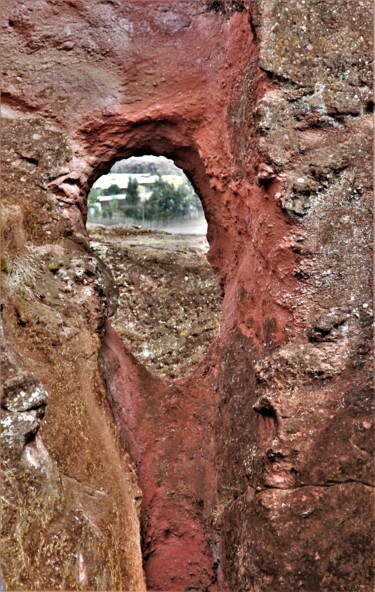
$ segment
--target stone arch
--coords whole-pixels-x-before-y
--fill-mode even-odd
[[[212,565],[212,551],[207,533],[209,528],[212,537],[216,537],[212,524],[211,507],[206,498],[214,498],[215,482],[213,448],[210,440],[214,423],[212,412],[215,397],[211,378],[212,352],[202,361],[191,377],[170,383],[164,382],[134,360],[132,355],[125,351],[121,342],[107,320],[102,338],[102,357],[108,397],[121,440],[136,466],[143,497],[141,526],[142,530],[144,567],[148,586],[163,589],[183,588],[193,583],[204,589],[216,581],[218,564]],[[73,230],[78,237],[86,238],[85,222],[88,191],[97,178],[106,173],[116,161],[123,158],[145,154],[162,155],[172,159],[187,174],[202,202],[208,224],[209,258],[219,278],[223,267],[218,253],[223,232],[220,222],[220,194],[212,183],[214,176],[208,173],[207,157],[187,125],[162,118],[150,121],[115,121],[111,120],[98,126],[90,124],[80,130],[79,143],[69,172],[62,171],[50,185],[63,207],[65,198],[76,197],[68,209]],[[166,475],[159,474],[157,457],[167,468]],[[197,412],[202,418],[198,430],[193,428]],[[187,435],[194,432],[200,434],[193,443]],[[170,430],[169,442],[163,435],[163,430]],[[171,504],[167,490],[177,497]],[[192,567],[186,568],[187,557]],[[206,489],[210,490],[208,495],[201,493]]]
[[[189,123],[161,117],[153,119],[139,119],[134,122],[121,119],[112,118],[99,124],[90,122],[79,131],[76,153],[68,167],[64,166],[55,179],[51,182],[50,187],[65,208],[67,199],[71,204],[69,211],[73,229],[78,235],[85,236],[84,228],[86,221],[88,192],[95,180],[110,170],[114,163],[120,159],[148,154],[170,158],[188,177],[201,201],[208,225],[207,236],[210,247],[208,258],[220,278],[220,257],[217,252],[226,241],[223,237],[229,224],[227,219],[223,230],[222,218],[222,207],[220,203],[222,188],[217,188],[215,180],[217,173],[211,174],[212,159],[201,148]]]

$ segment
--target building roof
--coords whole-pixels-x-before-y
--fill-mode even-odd
[[[126,189],[130,178],[137,180],[139,185],[145,185],[154,184],[158,179],[158,175],[144,174],[139,174],[113,173],[100,177],[93,185],[93,188],[98,189],[108,189],[112,185],[116,185],[122,189]]]
[[[112,185],[116,185],[122,189],[126,189],[130,178],[137,180],[140,186],[150,185],[154,184],[158,180],[159,176],[157,175],[135,173],[131,174],[125,173],[111,173],[101,176],[93,185],[93,189],[107,189]],[[161,175],[162,179],[168,182],[179,185],[179,184],[184,182],[184,178],[177,175]]]
[[[125,200],[126,198],[126,194],[116,194],[112,195],[101,195],[97,196],[96,200],[100,202],[104,202],[111,201],[115,199],[120,200]]]

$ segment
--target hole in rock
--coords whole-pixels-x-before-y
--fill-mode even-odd
[[[108,173],[98,178],[91,188],[88,199],[88,227],[92,247],[111,269],[119,288],[119,302],[117,311],[111,322],[122,338],[126,348],[154,373],[171,378],[187,375],[201,361],[219,330],[221,307],[221,296],[217,279],[206,257],[208,246],[206,235],[207,225],[200,200],[184,173],[165,157],[143,156],[117,161]]]

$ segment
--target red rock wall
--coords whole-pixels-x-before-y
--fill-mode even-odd
[[[18,230],[13,237],[5,226],[5,243],[14,258],[26,242],[52,250],[63,245],[69,258],[68,235],[84,249],[87,188],[119,158],[146,153],[169,155],[189,175],[202,199],[208,222],[209,256],[224,290],[222,332],[201,367],[188,379],[170,384],[151,376],[124,351],[108,324],[102,340],[103,375],[121,442],[131,451],[143,493],[144,568],[150,590],[181,590],[193,585],[200,590],[370,590],[370,469],[371,399],[370,372],[371,286],[369,278],[371,233],[370,210],[372,127],[369,6],[343,0],[327,3],[281,0],[245,2],[234,1],[40,2],[9,3],[1,8],[4,67],[3,117],[13,121],[7,164],[12,179],[6,203],[9,218]],[[95,289],[85,309],[74,312],[95,341],[107,311],[100,305],[106,291]],[[10,293],[5,331],[38,374],[40,354],[25,346],[21,328]],[[40,429],[50,444],[61,409],[53,404]],[[39,209],[31,207],[23,179],[34,175],[36,166],[40,177],[31,195]],[[129,587],[132,554],[124,545],[123,557],[129,557],[119,587]],[[69,475],[62,445],[53,456]],[[62,136],[45,151],[45,131]],[[69,315],[51,302],[52,314]],[[51,401],[60,398],[50,379]],[[83,584],[73,579],[68,582],[73,590]],[[42,323],[36,323],[34,335],[43,333]],[[77,350],[67,353],[67,361],[76,359]],[[78,476],[84,484],[88,478],[83,469]],[[107,540],[98,564],[105,560]],[[92,345],[94,360],[99,347]]]

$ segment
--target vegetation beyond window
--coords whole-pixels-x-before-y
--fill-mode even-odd
[[[163,157],[146,156],[138,158],[134,157],[116,163],[109,173],[99,178],[94,184],[89,194],[88,203],[88,219],[94,222],[116,218],[116,222],[146,223],[159,222],[163,223],[183,219],[196,218],[203,215],[202,205],[191,184],[183,172],[174,165],[172,161]]]

